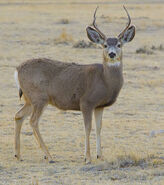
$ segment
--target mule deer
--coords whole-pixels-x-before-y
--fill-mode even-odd
[[[19,92],[20,98],[23,94],[25,101],[25,105],[15,114],[15,157],[20,160],[20,133],[23,121],[27,116],[31,115],[30,122],[35,137],[49,162],[53,162],[52,158],[44,143],[38,128],[39,119],[45,106],[49,104],[53,105],[62,110],[75,110],[82,111],[85,128],[85,160],[87,164],[91,161],[90,152],[90,143],[89,139],[91,130],[92,114],[94,111],[96,126],[96,144],[97,158],[101,158],[101,140],[100,135],[102,120],[103,109],[108,106],[110,106],[115,102],[118,95],[123,84],[123,74],[122,70],[123,66],[122,61],[122,46],[133,39],[135,34],[135,26],[130,26],[131,20],[127,10],[124,8],[128,17],[128,23],[124,30],[120,33],[118,37],[112,38],[108,38],[100,31],[95,22],[96,20],[96,15],[97,7],[94,13],[92,26],[88,26],[86,29],[88,37],[94,43],[102,45],[103,49],[103,64],[97,64],[81,65],[73,63],[64,63],[43,58],[41,59],[35,59],[29,60],[17,67],[15,74],[16,81],[19,88]]]

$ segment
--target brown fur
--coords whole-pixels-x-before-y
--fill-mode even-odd
[[[102,107],[110,102],[114,102],[118,95],[120,89],[122,85],[122,69],[114,67],[109,67],[104,64],[104,67],[102,64],[82,65],[77,64],[73,63],[65,63],[57,61],[53,61],[48,59],[34,59],[26,62],[22,64],[17,68],[20,85],[24,95],[32,105],[39,102],[40,104],[43,99],[45,104],[50,104],[54,105],[60,109],[65,110],[80,110],[80,106],[81,102],[85,100],[90,106],[94,109],[98,107]]]

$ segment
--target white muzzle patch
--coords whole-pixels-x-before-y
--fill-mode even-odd
[[[115,67],[119,67],[121,63],[122,62],[118,61],[116,62],[110,63],[112,62],[107,62],[107,64],[109,67],[114,66]]]

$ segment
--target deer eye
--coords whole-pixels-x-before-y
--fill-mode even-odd
[[[104,44],[104,48],[107,48],[107,46],[108,45]]]
[[[118,44],[117,47],[120,48],[121,46],[121,44]]]

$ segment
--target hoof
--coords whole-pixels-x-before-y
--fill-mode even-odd
[[[99,155],[97,155],[97,159],[101,159],[101,156]]]
[[[97,159],[103,161],[104,161],[104,157],[101,155],[97,155]]]
[[[21,158],[16,155],[13,156],[19,161],[23,161]]]
[[[85,160],[85,164],[88,164],[86,165],[91,164],[91,160],[89,158],[89,160],[85,158],[84,162]]]
[[[50,159],[49,163],[55,163],[55,161],[51,160]]]
[[[44,156],[44,159],[48,159],[47,156]]]

